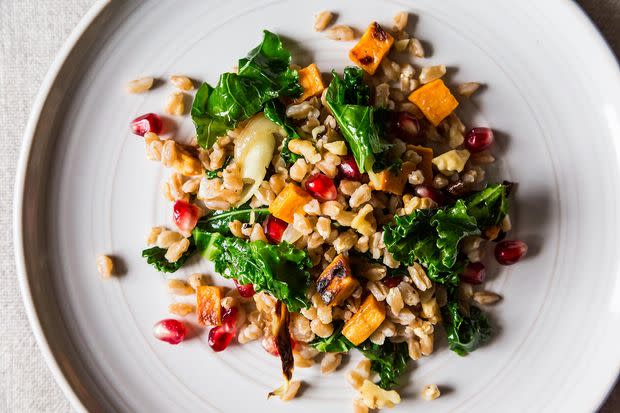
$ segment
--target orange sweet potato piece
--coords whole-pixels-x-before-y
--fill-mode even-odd
[[[295,212],[304,216],[305,214],[303,207],[305,204],[312,200],[312,196],[297,185],[290,182],[277,196],[269,207],[270,213],[277,218],[281,219],[292,225]]]
[[[373,295],[369,294],[364,301],[357,312],[345,323],[342,330],[342,334],[352,343],[357,346],[363,342],[379,327],[386,317],[386,311],[383,303],[377,301]]]
[[[331,306],[335,306],[340,304],[350,296],[359,285],[359,282],[353,277],[349,263],[348,257],[340,254],[325,268],[317,280],[316,285],[316,289],[325,304]]]
[[[397,195],[402,195],[406,183],[407,183],[409,174],[415,170],[415,165],[411,162],[404,162],[402,165],[402,171],[395,173],[389,170],[384,170],[376,174],[377,178],[376,183],[373,179],[369,184],[372,189],[390,193]]]
[[[381,27],[377,22],[373,22],[369,26],[357,44],[349,51],[349,58],[357,65],[371,75],[375,73],[383,58],[389,51],[395,39]]]
[[[299,78],[299,82],[303,89],[302,95],[294,100],[298,103],[318,94],[322,93],[325,88],[321,74],[316,65],[313,63],[302,69],[298,70]]]
[[[205,326],[217,326],[221,325],[221,290],[219,287],[211,286],[198,286],[196,293],[197,306],[196,307],[198,323]]]
[[[432,169],[433,152],[432,148],[420,146],[413,146],[412,148],[417,154],[421,156],[422,160],[417,169],[421,170],[424,176],[424,185],[431,185],[433,181],[433,167]]]
[[[458,105],[458,101],[454,97],[441,79],[437,79],[415,90],[409,95],[408,99],[418,107],[429,121],[436,127],[439,123],[455,110]]]

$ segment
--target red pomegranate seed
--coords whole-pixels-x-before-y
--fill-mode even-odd
[[[515,263],[521,259],[527,252],[528,248],[524,242],[517,240],[505,240],[496,244],[494,252],[496,260],[503,265],[510,265]]]
[[[151,132],[157,134],[161,132],[162,128],[162,120],[157,114],[153,113],[148,113],[134,119],[131,123],[131,128],[133,133],[140,136],[144,136],[147,132]]]
[[[393,288],[399,285],[403,278],[402,276],[390,276],[392,277],[387,277],[382,280],[383,283],[389,288]]]
[[[184,232],[189,232],[193,230],[197,223],[199,215],[199,211],[197,207],[183,200],[179,200],[174,203],[173,209],[173,218],[174,222],[179,229]]]
[[[430,186],[424,185],[419,185],[414,188],[415,194],[419,197],[425,198],[429,198],[431,199],[440,206],[446,203],[446,199],[444,195],[438,190]]]
[[[460,275],[460,279],[464,282],[472,284],[479,284],[483,282],[485,278],[486,274],[486,269],[483,263],[477,262],[472,262],[465,267],[464,272]]]
[[[276,345],[275,338],[274,336],[270,336],[268,337],[264,337],[261,343],[264,349],[270,354],[274,356],[279,356],[279,352]]]
[[[347,155],[342,157],[341,158],[341,163],[339,164],[339,168],[341,176],[349,180],[361,181],[362,175],[360,172],[356,162],[352,155]]]
[[[269,241],[276,244],[280,242],[282,238],[282,236],[288,225],[285,221],[275,217],[272,215],[268,215],[263,224],[265,234]]]
[[[153,333],[156,338],[174,345],[178,344],[184,340],[187,332],[185,325],[181,322],[175,319],[164,319],[155,324],[153,328]]]
[[[478,127],[471,129],[467,135],[465,142],[465,147],[471,152],[480,152],[490,147],[494,141],[494,135],[492,129],[484,127]]]
[[[396,115],[396,125],[400,132],[401,137],[406,141],[410,141],[414,140],[418,137],[420,130],[420,124],[418,120],[410,113],[406,112],[398,112]]]
[[[233,333],[229,332],[222,326],[218,326],[211,329],[208,336],[208,343],[214,352],[219,352],[225,350],[233,339],[234,335]]]
[[[252,283],[241,285],[236,279],[232,279],[238,291],[240,296],[246,298],[252,297],[255,293],[255,291]]]
[[[232,307],[227,309],[223,312],[222,319],[222,327],[227,331],[234,335],[236,333],[236,329],[237,317],[238,311],[236,307]]]
[[[337,190],[335,185],[332,179],[321,173],[317,173],[313,175],[306,181],[305,186],[306,190],[314,197],[321,201],[326,201],[335,200],[337,197]]]

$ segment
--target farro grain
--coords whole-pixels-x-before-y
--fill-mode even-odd
[[[297,341],[305,343],[311,342],[315,338],[315,333],[311,327],[311,323],[316,321],[321,324],[317,319],[309,320],[305,317],[301,315],[296,313],[291,314],[292,325],[291,334],[293,338]],[[320,331],[324,331],[321,328]]]
[[[252,323],[242,328],[239,333],[237,339],[240,344],[244,344],[258,339],[262,336],[262,331],[256,324]]]
[[[330,23],[333,17],[333,13],[329,11],[322,11],[315,15],[314,30],[318,32],[320,32],[324,30]]]
[[[457,87],[457,93],[463,96],[468,97],[469,97],[479,89],[480,85],[479,83],[475,82],[467,82],[465,83],[459,84]]]
[[[393,19],[394,25],[394,31],[403,31],[407,25],[408,21],[408,13],[404,11],[400,11],[395,15]]]
[[[435,384],[429,384],[425,385],[421,393],[421,397],[425,400],[430,401],[436,399],[441,396],[440,395],[440,390],[439,390],[437,385]]]
[[[295,350],[302,357],[308,359],[313,359],[321,353],[313,347],[309,345],[303,343],[299,343],[295,346]]]
[[[369,236],[361,236],[356,243],[354,248],[359,252],[364,253],[368,252]]]
[[[473,300],[478,303],[482,305],[491,305],[497,303],[501,298],[501,296],[493,292],[487,291],[481,291],[473,293]]]
[[[190,295],[195,293],[194,289],[186,282],[182,280],[178,279],[169,279],[166,284],[168,292],[174,295],[179,295],[181,296],[186,295]]]
[[[314,363],[313,360],[302,357],[297,354],[294,353],[294,366],[300,368],[307,368],[312,367]]]
[[[129,82],[125,85],[125,90],[129,93],[135,94],[139,93],[143,93],[147,91],[152,88],[154,81],[154,77],[143,77],[136,79]]]
[[[317,319],[318,315],[317,306],[311,306],[311,307],[302,309],[300,311],[303,316],[309,320]]]
[[[399,394],[393,390],[388,391],[381,388],[374,383],[368,380],[364,380],[361,387],[359,389],[362,400],[369,408],[374,409],[390,408],[397,404],[401,401]]]
[[[196,273],[192,274],[188,277],[188,282],[190,286],[194,289],[197,289],[197,287],[208,284],[208,281],[206,276],[202,274]]]
[[[317,308],[317,317],[323,324],[327,324],[331,323],[333,319],[332,316],[332,307],[320,304]]]
[[[371,199],[371,189],[367,184],[363,184],[356,189],[351,195],[349,200],[349,204],[352,208],[356,208],[367,202]]]
[[[306,162],[303,158],[299,158],[290,168],[289,172],[291,179],[297,182],[301,182],[305,177],[309,170],[308,164]]]
[[[485,150],[480,152],[471,154],[471,161],[476,164],[479,165],[487,165],[492,163],[495,162],[495,158],[492,155],[488,150]]]
[[[336,370],[341,363],[342,359],[342,355],[338,353],[326,353],[321,362],[321,374],[325,375],[329,374]]]
[[[338,166],[341,162],[341,158],[337,155],[327,151],[324,155],[322,160],[316,164],[317,168],[327,176],[332,179],[336,177],[338,173]]]
[[[185,91],[189,91],[195,88],[191,80],[187,76],[175,75],[171,75],[169,79],[174,86],[181,90]]]
[[[309,235],[313,232],[314,226],[313,220],[305,216],[295,213],[294,216],[293,228],[295,229],[303,235]]]
[[[183,192],[188,193],[194,194],[198,191],[200,184],[201,179],[199,178],[192,178],[183,183],[182,188],[181,188]]]
[[[394,269],[399,267],[400,266],[400,262],[398,260],[394,259],[393,255],[388,251],[386,250],[383,255],[383,263],[389,267]]]
[[[180,116],[184,114],[185,110],[184,99],[184,94],[181,92],[174,92],[168,96],[164,109],[167,114],[172,115]]]
[[[113,260],[109,256],[105,255],[97,255],[96,262],[97,270],[103,278],[109,278],[113,275],[114,267]]]
[[[426,335],[420,338],[419,343],[420,341],[420,348],[422,355],[426,356],[430,355],[433,351],[434,339],[432,334],[430,335]]]
[[[255,223],[252,227],[252,231],[250,235],[250,241],[255,241],[259,240],[261,241],[268,242],[261,224],[257,223]]]
[[[177,152],[176,143],[174,140],[169,139],[164,142],[161,153],[161,161],[163,165],[167,167],[171,167],[176,160],[178,156]]]
[[[194,312],[195,309],[193,305],[186,303],[171,303],[168,307],[168,312],[175,315],[180,316],[185,316],[189,314]]]
[[[161,159],[161,154],[163,149],[163,145],[161,141],[157,140],[146,144],[146,153],[147,159],[155,161],[160,161]]]
[[[389,292],[388,288],[383,283],[379,282],[372,281],[368,281],[367,286],[367,288],[370,292],[377,300],[378,301],[383,301],[387,298],[386,297]]]
[[[406,340],[408,348],[408,352],[409,356],[412,360],[418,360],[422,357],[420,346],[418,339],[411,337]]]
[[[215,210],[226,210],[230,209],[231,206],[229,202],[221,200],[206,200],[208,201],[204,201],[205,205],[208,209]]]
[[[333,246],[338,254],[347,251],[353,247],[356,243],[358,238],[356,234],[351,230],[346,231],[341,233],[333,242]]]
[[[158,237],[165,228],[162,226],[155,226],[157,227],[152,227],[147,238],[147,245],[155,245]]]
[[[355,31],[351,27],[344,25],[336,25],[326,31],[326,34],[329,39],[340,41],[350,41],[355,39]]]
[[[174,262],[178,261],[181,257],[187,250],[190,244],[188,239],[182,237],[182,239],[170,245],[164,257],[170,262]]]
[[[340,203],[337,201],[328,201],[321,204],[321,214],[329,217],[332,219],[336,219],[339,213],[343,210],[344,206]]]
[[[415,38],[411,38],[409,44],[409,50],[412,55],[419,58],[424,58],[425,56],[425,51],[422,44],[420,40]]]
[[[399,288],[395,287],[390,289],[386,297],[386,303],[390,306],[391,310],[394,314],[398,315],[404,307],[404,302]]]
[[[429,300],[423,301],[421,307],[422,307],[421,316],[429,320],[432,324],[436,324],[441,320],[439,306],[435,297]]]
[[[159,234],[156,241],[156,246],[160,248],[167,249],[174,243],[181,240],[183,238],[182,235],[176,232],[163,229]]]
[[[407,50],[409,43],[409,39],[402,39],[394,42],[394,49],[399,52],[403,52],[403,51]]]
[[[420,170],[416,170],[412,172],[411,172],[409,176],[408,175],[408,180],[411,185],[419,185],[423,183],[425,179],[423,172]]]
[[[434,80],[441,78],[446,73],[446,69],[445,65],[438,65],[434,66],[429,66],[422,68],[419,77],[419,81],[423,84],[429,83]]]
[[[432,282],[428,277],[425,271],[419,263],[415,263],[411,266],[407,267],[408,272],[412,278],[413,282],[420,291],[424,291],[432,287]]]
[[[390,92],[389,83],[381,83],[375,87],[375,106],[384,108],[388,107],[389,98]]]
[[[325,324],[320,321],[321,320],[315,319],[310,322],[310,326],[313,333],[320,337],[325,338],[330,336],[333,332],[333,326],[330,322],[330,324]]]
[[[324,148],[334,155],[343,156],[347,154],[348,152],[345,142],[341,140],[330,142],[323,144]]]
[[[323,217],[319,217],[317,221],[316,228],[317,232],[324,238],[322,239],[327,239],[329,236],[331,232],[331,221],[327,218]]]
[[[364,403],[364,402],[359,399],[354,399],[353,402],[353,413],[369,413],[369,408]]]
[[[447,186],[449,182],[447,178],[444,175],[440,174],[436,174],[433,180],[433,186],[438,189],[439,189],[443,188]]]

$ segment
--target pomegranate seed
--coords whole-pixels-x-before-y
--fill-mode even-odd
[[[208,336],[208,343],[214,352],[219,352],[225,350],[228,346],[232,340],[234,334],[228,331],[223,326],[219,326],[211,329]]]
[[[480,152],[490,147],[494,140],[494,135],[492,129],[484,127],[477,127],[470,130],[465,140],[465,147],[471,152]]]
[[[483,282],[485,278],[486,274],[486,269],[483,263],[477,262],[472,262],[465,267],[464,272],[460,275],[460,279],[464,282],[475,284],[479,284]]]
[[[131,123],[131,128],[133,133],[140,136],[144,136],[147,132],[151,132],[157,134],[161,132],[162,128],[162,120],[157,114],[153,113],[148,113],[134,119]]]
[[[392,277],[387,277],[382,280],[385,285],[389,288],[393,288],[399,285],[403,278],[402,276],[390,276]]]
[[[424,185],[419,185],[414,188],[415,194],[419,197],[425,198],[429,198],[439,205],[442,205],[446,203],[446,197],[438,190],[430,186]]]
[[[503,265],[510,265],[515,263],[521,259],[527,252],[528,248],[524,242],[517,240],[505,240],[496,244],[494,252],[496,260]]]
[[[272,215],[268,215],[264,221],[263,226],[265,234],[269,241],[276,244],[280,242],[282,238],[282,236],[288,225],[285,221],[275,217]]]
[[[400,137],[407,141],[415,141],[419,134],[420,130],[420,124],[418,120],[411,113],[405,112],[396,112],[396,125],[400,133],[399,132]]]
[[[238,291],[240,296],[246,298],[252,297],[255,293],[255,291],[253,287],[253,284],[249,283],[243,285],[238,283],[237,279],[233,279],[233,281]]]
[[[329,201],[337,199],[337,190],[335,185],[332,179],[321,173],[317,173],[308,178],[305,184],[306,190],[314,197],[322,201]]]
[[[347,155],[342,157],[341,158],[341,163],[339,164],[339,168],[341,176],[349,180],[361,181],[362,177],[356,162],[352,155]]]
[[[234,335],[236,332],[237,315],[238,311],[236,307],[232,307],[225,310],[222,316],[222,327],[227,331]]]
[[[276,345],[275,338],[274,336],[267,336],[269,337],[264,337],[261,343],[264,349],[270,354],[274,356],[279,356],[279,352]]]
[[[193,230],[197,223],[199,214],[199,211],[197,207],[183,200],[179,200],[174,203],[173,209],[173,218],[174,222],[179,229],[184,232],[189,232]]]
[[[184,340],[187,332],[185,325],[181,322],[175,319],[164,319],[155,324],[153,328],[153,333],[156,338],[174,345],[178,344]]]

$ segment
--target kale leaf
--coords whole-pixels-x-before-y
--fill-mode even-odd
[[[197,227],[204,231],[224,234],[225,235],[231,234],[228,224],[235,220],[237,220],[245,223],[250,222],[252,213],[254,214],[254,221],[260,221],[268,216],[269,212],[268,208],[262,208],[252,209],[247,203],[236,208],[232,208],[228,210],[218,210],[200,219],[197,225]]]
[[[335,323],[333,334],[328,337],[324,338],[318,337],[313,341],[309,344],[316,349],[321,352],[347,352],[351,349],[356,347],[341,333],[342,327],[342,322],[339,326]]]
[[[292,139],[300,139],[300,137],[292,123],[287,119],[285,112],[285,106],[280,102],[276,100],[268,101],[264,108],[264,113],[265,117],[283,128],[287,135],[283,141],[282,144],[281,156],[287,165],[292,165],[300,156],[290,151],[288,147],[288,142]]]
[[[188,258],[196,252],[196,246],[192,237],[189,238],[190,244],[187,251],[175,262],[171,263],[165,257],[167,249],[162,248],[155,246],[142,251],[142,256],[146,258],[148,264],[153,265],[158,271],[162,272],[171,273],[175,272],[184,265]]]
[[[469,306],[469,315],[466,315],[457,301],[450,301],[443,309],[444,324],[448,338],[449,348],[460,356],[464,356],[473,351],[490,339],[492,330],[486,315],[477,307],[473,306]]]
[[[204,257],[214,262],[216,272],[227,278],[234,278],[241,284],[253,284],[256,291],[266,291],[279,300],[285,303],[290,311],[294,312],[309,306],[309,301],[306,295],[310,282],[310,274],[307,269],[312,265],[305,251],[295,249],[291,244],[284,242],[274,245],[259,240],[251,242],[234,237],[228,237],[216,232],[209,232],[196,227],[193,233],[197,247]]]
[[[384,131],[385,110],[369,105],[369,89],[363,80],[363,73],[361,69],[349,67],[345,69],[343,79],[333,72],[334,77],[327,91],[326,100],[328,106],[332,112],[352,152],[360,171],[372,173],[376,162],[381,165],[385,165],[389,163],[383,160],[392,146],[381,137]]]
[[[217,138],[236,126],[239,122],[247,119],[262,110],[265,103],[280,96],[297,97],[301,92],[301,87],[298,80],[298,73],[289,67],[291,59],[290,53],[283,45],[279,37],[275,34],[265,30],[261,44],[249,52],[248,56],[239,60],[238,67],[238,73],[225,73],[221,75],[215,88],[206,83],[202,84],[197,92],[192,106],[191,115],[196,128],[198,143],[204,148],[210,148],[215,142]]]
[[[507,185],[497,184],[488,187],[464,200],[459,200],[453,205],[437,209],[417,210],[407,216],[398,216],[389,224],[384,227],[384,242],[388,251],[398,260],[409,266],[417,261],[426,268],[428,276],[433,280],[440,283],[455,285],[459,284],[459,275],[466,264],[466,259],[459,254],[458,245],[464,237],[481,234],[490,225],[495,225],[503,220],[508,210]]]
[[[361,344],[358,348],[367,359],[371,360],[371,370],[379,374],[380,381],[377,384],[382,388],[388,390],[398,386],[398,379],[406,370],[409,359],[408,347],[406,342],[394,343],[387,341],[382,345],[378,345],[367,341]]]

